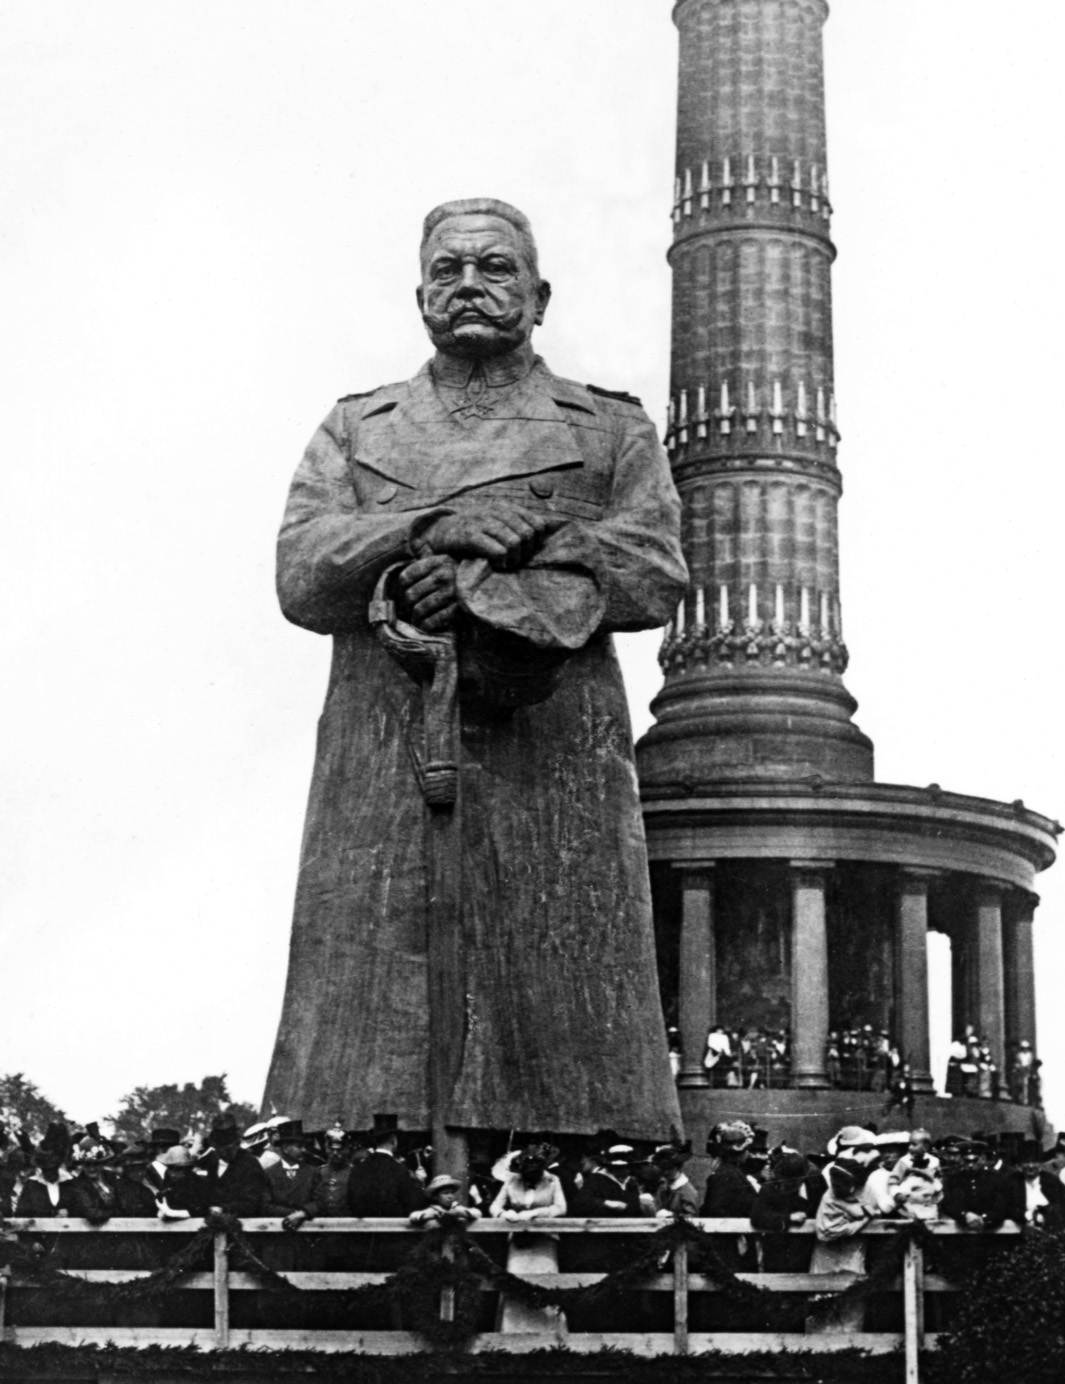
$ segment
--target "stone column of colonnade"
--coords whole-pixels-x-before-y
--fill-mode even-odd
[[[1035,1005],[1032,931],[1037,896],[1012,890],[995,881],[983,881],[973,896],[965,944],[958,957],[967,1012],[956,1016],[955,1028],[971,1021],[988,1045],[1005,1080],[1006,1040],[1035,1042]],[[831,861],[791,861],[792,992],[791,997],[792,1085],[798,1088],[826,1087],[825,1049],[830,1017],[826,887]],[[717,969],[713,862],[681,863],[681,909],[679,1023],[683,1060],[677,1083],[684,1088],[707,1087],[710,1083],[703,1061],[707,1032],[717,1019]],[[928,972],[929,889],[941,872],[913,867],[900,867],[896,887],[896,1037],[918,1093],[932,1093]]]
[[[828,960],[826,916],[826,883],[831,861],[791,861],[792,915],[792,1000],[791,1005],[792,1085],[798,1088],[823,1088],[829,1085],[825,1064],[826,1042],[829,1024]]]
[[[677,1078],[680,1087],[707,1087],[710,1082],[703,1060],[708,1031],[716,1020],[716,965],[714,921],[713,863],[701,863],[697,865],[680,865],[682,906],[679,969],[679,1025],[682,1056],[682,1066]]]
[[[1002,916],[1005,885],[992,881],[984,881],[978,885],[974,901],[970,961],[973,973],[970,992],[975,1003],[975,1024],[978,1034],[987,1044],[1000,1073],[1004,1072],[1005,1046],[1005,981]]]
[[[896,904],[896,1038],[904,1060],[909,1063],[914,1090],[929,1093],[935,1088],[931,1071],[927,952],[929,888],[937,872],[903,867],[898,874]]]
[[[1013,895],[1004,918],[1005,1028],[1007,1044],[1016,1044],[1026,1040],[1037,1050],[1034,952],[1034,914],[1039,902],[1038,895],[1025,891]]]
[[[826,1088],[825,1053],[829,1016],[827,928],[826,923],[826,878],[831,861],[792,861],[792,923],[792,1085],[802,1088]],[[681,872],[681,910],[679,1024],[683,1057],[677,1085],[691,1089],[711,1085],[702,1060],[708,1031],[716,1020],[717,965],[714,920],[714,864],[704,862],[676,866]]]
[[[967,1024],[972,1024],[980,1038],[986,1041],[999,1072],[1003,1095],[1008,1091],[1009,1077],[1008,1062],[1011,1046],[1026,1039],[1036,1049],[1036,1029],[1033,924],[1039,896],[999,881],[983,880],[975,886],[961,930],[952,936],[954,973],[953,1028],[957,1037]]]

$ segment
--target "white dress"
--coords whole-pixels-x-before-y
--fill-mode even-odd
[[[829,1187],[820,1204],[815,1221],[816,1241],[809,1270],[811,1274],[848,1274],[856,1278],[865,1274],[865,1244],[857,1237],[869,1222],[865,1208],[858,1197],[840,1197]],[[861,1330],[864,1323],[864,1304],[859,1302],[825,1315],[807,1319],[807,1334],[817,1334]]]
[[[517,1173],[508,1173],[501,1189],[492,1203],[489,1214],[497,1219],[506,1211],[517,1212],[528,1225],[565,1215],[567,1208],[561,1184],[556,1176],[545,1172],[535,1187],[528,1187]],[[508,1247],[507,1271],[519,1277],[528,1274],[558,1273],[558,1237],[541,1233],[523,1233],[516,1231],[511,1237]],[[551,1333],[561,1338],[566,1332],[565,1318],[558,1308],[537,1309],[505,1296],[501,1300],[497,1330],[504,1333]]]

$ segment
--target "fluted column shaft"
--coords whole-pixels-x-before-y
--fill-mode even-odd
[[[819,0],[689,0],[674,11],[680,35],[677,174],[673,249],[673,380],[668,441],[691,522],[685,537],[695,587],[713,588],[715,601],[724,585],[735,614],[747,612],[752,584],[759,618],[768,622],[778,615],[840,635],[835,512],[839,491],[833,382],[830,268],[835,252],[829,237],[821,29],[828,8]],[[698,511],[708,507],[695,482],[741,465],[760,466],[788,461],[770,489],[753,477],[740,475],[739,571],[722,550],[720,524],[701,534]]]
[[[840,490],[834,386],[830,271],[835,252],[830,236],[821,30],[829,9],[824,0],[679,0],[673,14],[681,37],[673,243],[668,254],[673,273],[672,376],[666,439],[683,508],[682,541],[691,574],[690,588],[668,629],[661,653],[666,685],[653,707],[657,722],[642,746],[639,771],[645,783],[675,780],[683,765],[700,778],[791,777],[865,781],[873,779],[872,745],[850,720],[856,705],[841,681],[848,662],[840,610],[837,515]]]
[[[828,963],[825,894],[828,863],[792,861],[792,998],[791,1011],[792,1083],[798,1088],[816,1088],[829,1086],[824,1063],[829,1020]]]

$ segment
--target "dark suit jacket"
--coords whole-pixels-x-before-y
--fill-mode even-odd
[[[791,1213],[802,1211],[811,1223],[815,1216],[826,1186],[822,1172],[814,1170],[799,1184],[792,1182],[783,1184],[771,1182],[765,1183],[755,1194],[749,1213],[749,1218],[753,1228],[762,1230],[783,1231],[789,1229]]]
[[[266,1195],[262,1214],[268,1217],[285,1217],[297,1210],[306,1212],[312,1218],[318,1214],[316,1195],[319,1169],[305,1164],[298,1167],[293,1178],[289,1176],[282,1162],[265,1169]]]
[[[702,1217],[715,1218],[749,1218],[755,1195],[755,1190],[740,1166],[724,1160],[717,1170],[708,1179],[701,1212]]]
[[[165,1177],[165,1170],[161,1174],[153,1163],[146,1167],[143,1177],[143,1181],[153,1192],[157,1197],[161,1192]]]
[[[85,1219],[94,1224],[101,1224],[112,1216],[118,1214],[116,1210],[116,1199],[113,1178],[107,1176],[101,1186],[87,1176],[79,1174],[75,1176],[71,1184],[71,1214]]]
[[[266,1194],[266,1176],[258,1158],[247,1150],[239,1149],[228,1164],[224,1173],[219,1178],[215,1162],[209,1173],[209,1205],[221,1207],[224,1213],[242,1217],[252,1217],[262,1215]]]
[[[220,1204],[212,1198],[209,1178],[190,1170],[182,1174],[172,1175],[164,1182],[163,1193],[168,1206],[174,1211],[185,1210],[192,1218],[201,1218],[207,1215],[210,1206]]]
[[[408,1217],[412,1211],[424,1208],[429,1202],[420,1184],[414,1176],[393,1157],[374,1151],[367,1158],[352,1166],[348,1184],[348,1204],[352,1217]]]
[[[1048,1228],[1060,1229],[1065,1223],[1065,1188],[1058,1177],[1048,1173],[1040,1172],[1038,1181],[1043,1194],[1047,1199],[1048,1205],[1043,1208],[1043,1223]],[[1026,1218],[1027,1203],[1024,1174],[1018,1170],[1006,1174],[1008,1185],[1007,1218],[1023,1226]]]
[[[729,1161],[722,1161],[719,1167],[708,1179],[700,1216],[711,1218],[749,1218],[755,1196],[755,1190],[740,1166]],[[734,1236],[718,1236],[715,1246],[721,1259],[733,1272],[752,1271],[757,1267],[754,1237]]]
[[[582,1187],[577,1190],[571,1212],[574,1216],[597,1218],[636,1218],[644,1214],[639,1201],[639,1190],[633,1178],[628,1178],[622,1186],[610,1175],[602,1171],[597,1171],[585,1176]],[[605,1205],[609,1201],[621,1201],[625,1203],[625,1209],[612,1208]]]
[[[53,1206],[43,1180],[38,1177],[32,1177],[24,1184],[18,1200],[15,1213],[17,1217],[55,1218],[61,1215],[75,1215],[79,1214],[74,1208],[73,1179],[59,1181],[59,1206]]]
[[[5,1217],[12,1214],[12,1208],[11,1204],[17,1175],[6,1168],[0,1166],[0,1217]]]
[[[806,1272],[811,1258],[812,1242],[810,1236],[794,1235],[789,1239],[786,1234],[792,1227],[790,1217],[793,1212],[802,1212],[811,1224],[825,1189],[824,1178],[820,1172],[812,1172],[800,1185],[793,1182],[764,1184],[754,1196],[749,1213],[752,1228],[765,1231],[782,1232],[778,1235],[766,1236],[761,1240],[765,1272]]]
[[[983,1216],[987,1229],[998,1228],[1010,1213],[1010,1190],[1008,1178],[1003,1174],[986,1170],[973,1171],[960,1169],[948,1174],[945,1180],[944,1196],[940,1206],[940,1214],[944,1219],[949,1218],[963,1224],[966,1211]]]
[[[131,1218],[153,1218],[157,1216],[158,1210],[155,1191],[144,1179],[120,1177],[115,1185],[115,1216]]]

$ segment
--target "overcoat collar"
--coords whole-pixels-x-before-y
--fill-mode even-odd
[[[358,427],[355,457],[357,463],[397,484],[444,498],[495,482],[531,476],[544,471],[580,467],[584,460],[567,420],[576,413],[588,425],[598,413],[590,395],[579,386],[553,376],[538,356],[532,370],[499,405],[497,414],[465,424],[452,416],[435,386],[428,364],[412,380],[380,389],[368,400]]]

